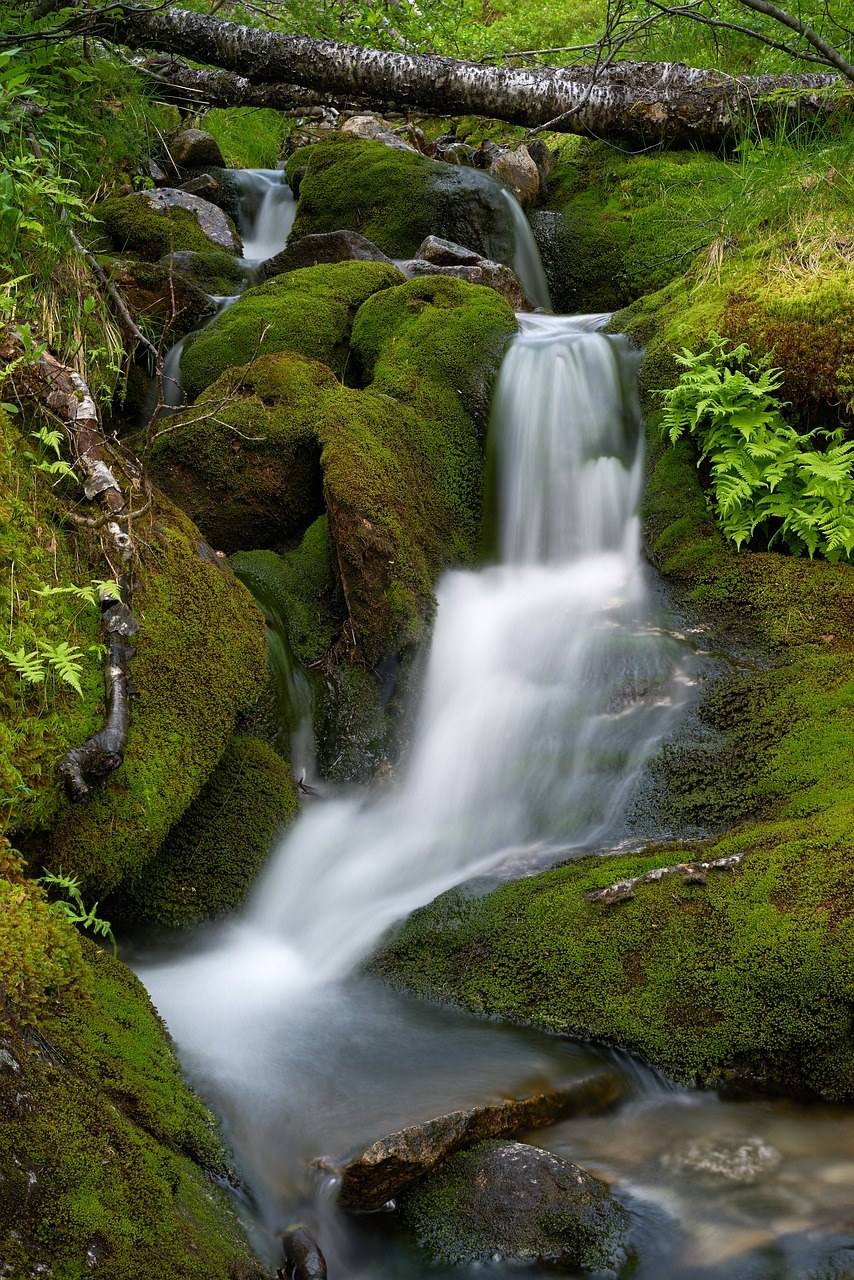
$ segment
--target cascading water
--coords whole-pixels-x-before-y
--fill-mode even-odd
[[[295,199],[281,170],[252,169],[231,171],[231,178],[241,193],[237,218],[243,241],[244,257],[248,262],[257,263],[280,253],[284,248],[295,217],[296,207]]]
[[[451,573],[442,585],[414,752],[395,794],[329,800],[308,810],[272,858],[245,916],[139,962],[141,973],[178,1044],[184,1065],[219,1112],[257,1199],[261,1247],[298,1212],[317,1232],[334,1280],[397,1280],[419,1269],[367,1223],[352,1228],[306,1167],[313,1156],[350,1150],[406,1125],[453,1109],[537,1089],[602,1060],[596,1051],[408,1002],[350,973],[390,923],[453,883],[504,867],[529,866],[572,850],[603,848],[626,831],[627,803],[650,746],[662,734],[691,677],[696,658],[663,630],[647,589],[635,512],[642,472],[630,356],[620,341],[597,332],[601,318],[522,317],[497,387],[493,427],[500,455],[502,561],[479,572]],[[620,1113],[565,1125],[539,1139],[610,1178],[630,1198],[647,1254],[635,1280],[683,1280],[709,1236],[763,1230],[762,1240],[779,1239],[762,1216],[692,1188],[665,1158],[683,1134],[760,1132],[796,1162],[803,1121],[665,1089],[653,1076],[634,1068],[629,1103]],[[791,1184],[768,1190],[779,1215],[791,1211]],[[842,1139],[828,1120],[824,1149],[833,1160]],[[703,1271],[708,1280],[735,1275],[726,1264]],[[679,1215],[683,1234],[667,1225],[662,1206]],[[644,1151],[626,1140],[625,1124],[644,1137]],[[814,1177],[814,1165],[805,1161],[797,1187]]]
[[[502,186],[499,193],[509,209],[513,225],[514,241],[514,250],[511,264],[526,294],[536,306],[551,311],[551,300],[548,284],[538,248],[525,213],[512,193]]]

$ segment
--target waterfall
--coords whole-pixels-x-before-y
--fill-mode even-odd
[[[278,968],[272,985],[301,990],[343,977],[370,949],[390,923],[457,882],[522,858],[546,861],[556,850],[605,848],[623,833],[623,812],[640,768],[673,712],[686,677],[686,650],[662,632],[648,598],[635,511],[641,476],[641,448],[630,357],[620,341],[595,331],[598,318],[533,317],[520,317],[520,332],[503,365],[496,393],[493,428],[501,455],[503,546],[501,562],[478,572],[451,572],[442,584],[414,749],[398,788],[389,795],[336,798],[308,810],[274,854],[230,943],[229,972],[239,973],[241,946],[257,961],[259,947]]]
[[[547,280],[537,245],[527,218],[519,203],[510,191],[501,184],[497,184],[500,188],[501,197],[507,205],[512,218],[514,237],[514,250],[511,265],[528,297],[539,307],[547,311],[551,311],[551,300]]]
[[[245,260],[255,263],[260,262],[281,252],[284,248],[295,218],[296,202],[281,170],[248,169],[232,171],[231,177],[241,193],[237,219],[243,241]]]

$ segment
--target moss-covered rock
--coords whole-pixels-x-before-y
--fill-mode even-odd
[[[325,402],[318,426],[326,503],[345,597],[362,649],[371,664],[420,640],[432,612],[434,580],[445,563],[473,561],[477,553],[483,468],[483,418],[485,394],[516,321],[510,309],[493,291],[447,279],[414,280],[373,298],[360,309],[353,326],[353,348],[368,386],[363,393],[344,388]]]
[[[431,1262],[438,1265],[483,1264],[503,1260],[540,1264],[562,1271],[594,1271],[599,1275],[620,1273],[627,1260],[626,1237],[630,1215],[614,1200],[605,1184],[582,1169],[546,1151],[527,1144],[505,1141],[486,1141],[451,1157],[442,1167],[423,1178],[399,1197],[398,1208],[402,1223]]]
[[[156,444],[152,458],[152,477],[192,518],[213,546],[229,553],[242,548],[282,545],[301,533],[323,511],[319,447],[316,436],[317,408],[338,383],[330,368],[298,355],[284,353],[262,357],[243,370],[226,372],[202,394],[197,403],[171,422],[173,430]]]
[[[98,643],[98,611],[67,592],[43,596],[45,588],[79,586],[111,575],[95,537],[71,533],[63,521],[65,501],[26,456],[21,432],[5,419],[0,457],[0,511],[8,516],[0,528],[0,551],[6,571],[0,577],[12,626],[11,650],[33,651],[42,643],[68,642],[79,648],[82,697],[53,676],[36,686],[19,677],[7,659],[0,662],[0,702],[5,709],[0,730],[0,773],[4,821],[30,856],[82,877],[94,896],[101,896],[152,856],[215,767],[240,711],[253,703],[263,685],[266,669],[263,619],[246,590],[202,538],[195,526],[162,495],[136,526],[140,558],[134,606],[141,625],[132,672],[136,691],[125,763],[79,807],[67,804],[54,771],[57,758],[100,728],[103,717],[103,675]]]
[[[198,324],[215,314],[216,305],[200,286],[183,274],[170,270],[168,266],[137,261],[119,261],[113,264],[111,274],[134,314],[159,336],[167,332],[173,342]]]
[[[181,358],[182,379],[189,398],[194,399],[228,368],[246,365],[256,356],[291,350],[327,365],[341,378],[347,370],[350,331],[356,310],[371,294],[402,282],[401,272],[387,264],[352,261],[295,271],[251,289],[206,328],[188,339]]]
[[[229,741],[219,762],[202,791],[167,838],[160,851],[139,874],[126,881],[104,909],[123,920],[151,922],[175,927],[238,911],[279,834],[293,817],[297,803],[296,787],[289,765],[267,743],[246,735],[237,735]]]
[[[289,180],[302,169],[293,238],[345,229],[361,233],[392,258],[412,258],[425,236],[440,235],[497,262],[511,263],[514,245],[513,221],[498,184],[481,171],[434,162],[415,152],[388,147],[381,142],[340,134],[322,143],[295,151],[288,163]]]
[[[188,279],[207,294],[222,297],[232,296],[243,290],[249,275],[249,268],[246,262],[224,251],[212,250],[203,252],[187,250],[174,252],[161,259],[158,265]]]
[[[114,249],[120,253],[133,253],[154,264],[172,252],[188,250],[203,252],[225,248],[240,253],[240,241],[233,226],[218,208],[209,206],[223,225],[217,229],[221,238],[230,237],[230,244],[218,243],[203,227],[196,209],[175,204],[166,204],[162,193],[141,193],[108,199],[97,206],[97,218]],[[196,202],[200,206],[209,203],[200,200]],[[185,197],[189,205],[195,198]],[[152,203],[157,196],[161,203]]]
[[[317,518],[306,531],[299,547],[282,555],[263,550],[237,553],[231,561],[235,573],[249,588],[269,619],[282,621],[295,657],[306,667],[320,661],[328,652],[339,633],[346,615],[340,591],[336,583],[334,553],[329,534],[328,517],[324,515]]]
[[[97,1267],[118,1280],[148,1273],[203,1280],[261,1280],[264,1272],[251,1253],[221,1183],[229,1174],[212,1116],[182,1082],[173,1050],[142,985],[126,967],[78,935],[33,883],[22,876],[20,864],[7,850],[0,853],[0,890],[5,906],[0,941],[0,1005],[4,1014],[0,1051],[0,1248],[9,1276],[31,1275],[44,1269],[63,1280],[81,1280]]]

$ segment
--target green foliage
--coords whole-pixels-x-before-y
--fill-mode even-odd
[[[674,359],[684,370],[675,386],[663,392],[662,429],[674,444],[685,432],[697,438],[700,464],[709,463],[713,508],[725,536],[739,548],[760,533],[770,547],[779,538],[793,554],[820,554],[831,560],[850,557],[854,548],[854,442],[845,442],[842,430],[831,432],[818,428],[802,437],[782,417],[783,404],[775,394],[783,382],[782,373],[765,359],[760,365],[747,363],[747,372],[735,366],[749,361],[750,350],[745,343],[729,350],[727,341],[711,331],[708,348],[697,355],[685,348]],[[824,451],[806,447],[817,439],[828,445]]]
[[[93,934],[107,938],[111,943],[114,955],[117,954],[117,944],[109,921],[97,917],[98,901],[87,911],[83,901],[78,880],[61,872],[55,873],[47,872],[38,882],[61,890],[65,897],[54,900],[52,904],[69,923],[90,930]]]

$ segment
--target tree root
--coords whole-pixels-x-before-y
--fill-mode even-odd
[[[36,377],[28,379],[29,390],[62,421],[69,439],[75,468],[81,476],[86,499],[98,501],[104,510],[103,529],[122,565],[118,575],[123,597],[132,595],[135,548],[130,529],[130,514],[121,488],[106,460],[107,449],[93,397],[82,377],[45,351],[36,366]],[[106,719],[101,730],[62,757],[56,766],[68,799],[75,804],[90,794],[86,776],[102,779],[121,765],[126,747],[130,718],[130,662],[134,653],[133,638],[140,628],[127,602],[106,588],[101,594],[102,621],[108,641],[105,668]]]
[[[660,868],[656,868],[636,877],[617,882],[603,889],[586,893],[585,897],[588,902],[600,902],[606,905],[611,905],[632,899],[636,885],[654,882],[670,876],[679,875],[684,884],[692,885],[705,884],[708,871],[734,870],[739,866],[747,854],[741,853],[705,862],[688,862]]]

